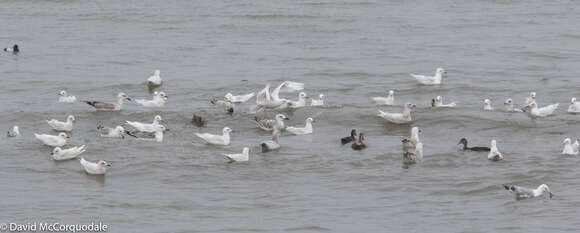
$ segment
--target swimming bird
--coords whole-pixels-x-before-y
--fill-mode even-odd
[[[125,131],[124,127],[120,126],[120,125],[113,128],[100,125],[98,125],[97,128],[98,131],[100,136],[102,137],[111,138],[123,138],[124,140],[124,135]]]
[[[274,128],[271,140],[261,142],[261,148],[263,153],[266,152],[280,149],[281,147],[280,142],[279,144],[280,129],[278,128]]]
[[[483,110],[488,111],[492,111],[494,110],[492,106],[491,107],[491,103],[490,99],[486,99],[483,101],[484,105]]]
[[[87,146],[83,145],[81,146],[73,147],[66,149],[61,149],[60,147],[56,147],[54,148],[52,153],[50,154],[52,155],[54,160],[58,161],[67,160],[75,158],[86,151],[86,147]]]
[[[164,107],[165,104],[168,98],[168,97],[165,92],[161,91],[162,92],[155,92],[153,97],[152,100],[140,99],[135,99],[135,101],[136,103],[145,107],[153,108],[157,108]]]
[[[402,141],[404,149],[405,148],[416,147],[417,143],[421,142],[420,141],[419,136],[419,132],[421,132],[421,130],[417,127],[413,127],[411,130],[411,137],[409,138],[404,138]]]
[[[305,127],[300,128],[298,127],[286,127],[286,131],[292,133],[296,135],[299,135],[312,134],[313,130],[312,122],[314,121],[312,117],[311,119],[310,117],[306,119]]]
[[[383,106],[387,105],[388,106],[392,106],[394,103],[394,90],[389,90],[388,93],[387,97],[372,97],[372,100],[375,101],[376,105]]]
[[[341,138],[341,141],[342,145],[355,141],[357,137],[357,134],[355,129],[352,129],[351,132],[350,136]]]
[[[15,125],[15,127],[14,125],[11,131],[10,129],[7,133],[7,137],[18,137],[20,134],[19,127]]]
[[[274,119],[271,119],[263,117],[260,118],[256,116],[254,119],[259,128],[260,128],[267,131],[271,131],[275,128],[277,128],[281,130],[285,128],[284,120],[288,120],[290,119],[283,114],[277,114]]]
[[[526,105],[532,104],[531,103],[536,101],[536,92],[530,92],[530,94],[527,98],[526,96],[525,102],[525,106]]]
[[[324,105],[324,101],[325,97],[323,94],[319,94],[319,98],[318,100],[313,98],[311,100],[311,105],[309,106],[322,106]]]
[[[403,163],[406,164],[413,164],[423,159],[423,145],[420,141],[416,146],[414,152],[405,152],[403,155]]]
[[[147,83],[147,84],[149,87],[150,88],[158,87],[162,85],[163,81],[160,76],[160,70],[156,69],[158,70],[155,70],[153,75],[148,78]]]
[[[106,171],[107,171],[107,167],[108,167],[112,166],[106,162],[102,160],[101,160],[96,163],[90,162],[81,157],[80,162],[86,173],[90,174],[91,175],[105,175]]]
[[[404,107],[403,113],[394,113],[384,112],[380,110],[378,110],[379,112],[378,116],[383,118],[392,123],[399,124],[406,124],[411,122],[412,121],[411,112],[411,108],[414,108],[415,106],[414,104],[406,103]]]
[[[129,101],[131,100],[126,94],[121,92],[117,96],[117,102],[115,103],[104,102],[96,101],[82,101],[94,107],[96,110],[101,111],[120,111],[122,108],[123,104],[123,100],[127,100]]]
[[[568,113],[580,113],[580,102],[576,101],[576,98],[574,97],[570,99],[572,100],[571,101],[568,109]]]
[[[562,153],[564,155],[577,155],[578,153],[578,147],[574,148],[573,144],[571,143],[571,139],[566,137],[562,144],[564,147]]]
[[[229,145],[230,143],[230,133],[233,131],[228,127],[224,127],[222,131],[223,135],[216,135],[205,133],[195,133],[195,135],[203,140],[208,144],[217,145]]]
[[[248,147],[244,147],[241,154],[224,154],[225,158],[227,158],[228,159],[230,163],[235,162],[244,162],[249,160],[249,149]]]
[[[530,110],[529,112],[530,116],[535,117],[546,117],[552,114],[558,108],[559,104],[559,103],[552,104],[541,108],[538,108],[538,106],[536,102],[532,102],[527,106]]]
[[[431,76],[419,75],[411,73],[410,75],[417,80],[420,84],[427,85],[436,85],[441,84],[442,80],[442,78],[446,73],[446,71],[442,68],[437,68],[434,76]]]
[[[530,189],[514,185],[503,185],[505,189],[509,191],[513,194],[514,194],[517,200],[521,200],[522,199],[539,197],[544,195],[545,193],[550,199],[554,196],[547,185],[546,184],[542,184],[535,189]]]
[[[491,147],[490,151],[488,155],[488,159],[494,161],[498,161],[503,159],[503,157],[501,153],[499,151],[496,144],[496,140],[491,140]]]
[[[508,98],[504,103],[505,107],[507,112],[523,112],[523,110],[519,109],[514,107],[515,104],[514,104],[512,99],[510,98]]]
[[[478,147],[480,146],[472,147],[468,147],[468,142],[466,138],[461,138],[458,144],[457,145],[463,144],[463,150],[480,151],[489,151],[492,150],[488,147]]]
[[[289,108],[294,109],[304,107],[306,106],[306,99],[309,98],[305,92],[300,92],[298,96],[298,100],[296,101],[294,101],[290,100],[285,102],[285,104],[280,105],[279,109],[284,109]]]
[[[65,133],[61,131],[58,135],[38,134],[34,134],[36,138],[42,142],[43,144],[54,147],[61,147],[65,145],[67,140],[66,139],[70,137]]]
[[[367,147],[364,141],[365,138],[363,133],[360,133],[358,136],[357,140],[356,140],[351,144],[351,148],[354,150],[361,150],[366,148]]]
[[[59,97],[58,102],[63,103],[73,103],[77,100],[75,96],[68,96],[66,91],[65,90],[61,90],[59,93]]]
[[[155,126],[154,127],[155,131],[153,132],[141,131],[135,130],[137,131],[125,131],[125,133],[140,140],[151,141],[162,142],[164,137],[164,132],[169,130],[162,125],[157,125]]]
[[[158,115],[157,114],[154,118],[152,123],[148,124],[149,123],[144,123],[133,121],[126,121],[126,123],[139,131],[148,132],[154,132],[157,130],[156,126],[160,125],[159,122],[162,121],[162,117]]]
[[[267,84],[264,89],[258,92],[256,100],[257,106],[260,108],[277,108],[283,104],[287,105],[290,100],[280,98],[279,93],[290,93],[295,91],[299,91],[304,89],[304,85],[305,84],[291,81],[284,81],[276,88],[270,93],[270,86],[271,85]]]
[[[443,104],[443,101],[441,96],[437,96],[436,98],[432,100],[432,106],[434,107],[451,108],[456,107],[456,103],[454,102],[447,104]]]
[[[237,95],[237,96],[230,93],[228,93],[225,95],[225,99],[230,102],[233,103],[243,103],[255,96],[255,93],[253,92],[245,95]]]
[[[198,127],[202,127],[205,126],[206,122],[207,121],[200,116],[194,114],[192,118],[191,122]]]
[[[66,122],[62,122],[55,119],[47,120],[48,125],[52,128],[57,131],[64,131],[68,132],[72,131],[73,127],[73,122],[77,121],[73,115],[69,115],[67,118]]]
[[[210,100],[210,104],[211,103],[216,106],[224,109],[227,113],[232,114],[234,111],[234,107],[236,106],[232,103],[228,101],[223,100],[219,100],[214,98],[215,99]]]
[[[11,53],[15,54],[20,52],[19,47],[19,46],[15,44],[15,45],[12,46],[14,47],[7,47],[3,49],[3,51],[8,52],[13,52]]]

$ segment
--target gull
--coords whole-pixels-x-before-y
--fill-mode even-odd
[[[249,160],[249,149],[248,147],[244,147],[241,154],[224,154],[225,158],[227,158],[231,164],[232,161],[233,162],[244,162]]]
[[[491,107],[491,103],[490,99],[486,99],[483,101],[484,105],[483,110],[488,111],[492,111],[494,110],[492,106]]]
[[[97,128],[101,137],[112,138],[124,138],[125,129],[121,126],[120,125],[115,127],[116,128],[107,127],[100,125],[98,125]]]
[[[394,90],[389,90],[387,97],[372,97],[372,100],[374,100],[376,104],[377,105],[382,106],[386,105],[391,106],[394,104]]]
[[[155,108],[155,107],[159,108],[160,107],[164,107],[166,100],[167,102],[168,97],[165,92],[162,91],[160,92],[155,91],[152,100],[140,99],[135,99],[135,102],[145,107]]]
[[[209,102],[218,107],[219,107],[223,108],[225,112],[232,114],[234,111],[234,107],[236,106],[232,103],[228,101],[222,100],[213,99]]]
[[[532,102],[527,106],[526,107],[531,109],[529,113],[532,117],[546,117],[552,114],[558,108],[559,104],[559,103],[552,104],[541,108],[538,108],[538,106],[536,102]]]
[[[157,125],[155,126],[154,127],[155,131],[154,132],[140,131],[125,131],[128,135],[136,138],[139,140],[152,141],[161,142],[163,141],[164,131],[169,131],[162,125]]]
[[[58,102],[63,103],[73,103],[77,100],[75,96],[68,96],[66,91],[65,90],[61,90],[59,93],[59,97]]]
[[[390,122],[397,124],[406,124],[411,122],[412,121],[411,114],[411,108],[415,108],[415,105],[409,103],[405,103],[403,113],[394,113],[384,112],[380,110],[378,110],[379,112],[378,116],[383,118]]]
[[[580,102],[576,101],[576,98],[574,97],[572,98],[571,99],[571,100],[568,110],[569,113],[580,113]]]
[[[423,159],[423,144],[420,142],[418,142],[415,148],[415,151],[413,152],[405,152],[403,155],[403,163],[406,164],[413,164]]]
[[[282,109],[286,109],[289,108],[294,109],[304,107],[306,106],[306,99],[309,98],[305,92],[300,92],[298,96],[298,100],[296,101],[288,100],[284,103],[278,108]]]
[[[267,131],[272,131],[274,128],[283,129],[285,128],[284,120],[288,120],[290,119],[283,114],[277,114],[274,119],[264,118],[265,117],[260,118],[256,117],[254,119],[259,128],[260,128]]]
[[[284,81],[276,88],[270,93],[270,86],[271,85],[267,84],[264,89],[258,92],[256,100],[257,106],[261,108],[274,108],[278,107],[283,104],[287,104],[289,100],[278,97],[280,93],[290,93],[295,91],[299,91],[304,89],[304,85],[305,84],[291,81]]]
[[[61,132],[57,135],[39,134],[34,134],[36,138],[42,142],[43,144],[54,147],[61,147],[65,145],[66,145],[66,139],[70,137],[65,134],[67,133]]]
[[[162,119],[161,116],[157,115],[154,118],[152,123],[150,124],[133,121],[127,121],[125,122],[139,131],[148,132],[154,132],[157,130],[156,126],[160,125],[159,122],[163,120]]]
[[[441,84],[442,78],[446,73],[446,71],[442,68],[437,68],[435,74],[435,76],[431,76],[419,75],[411,73],[410,75],[417,80],[420,84],[427,85],[436,85]]]
[[[341,138],[341,143],[342,145],[355,141],[357,137],[357,134],[355,129],[352,129],[350,135],[351,136]]]
[[[72,131],[73,127],[73,122],[77,121],[73,115],[69,115],[66,122],[62,122],[55,119],[47,120],[48,125],[52,128],[57,131],[64,131],[68,132]]]
[[[525,105],[527,105],[531,104],[531,103],[536,101],[536,93],[534,92],[530,92],[530,93],[529,97],[526,97],[525,101]]]
[[[496,145],[496,140],[491,140],[491,147],[490,151],[488,155],[488,159],[494,161],[498,161],[503,159],[503,157],[501,153],[499,151]]]
[[[261,142],[261,146],[262,152],[266,152],[280,149],[281,145],[279,143],[280,130],[279,128],[275,128],[273,131],[272,138],[271,140]]]
[[[161,86],[163,82],[160,76],[160,70],[156,69],[158,70],[155,70],[153,75],[149,77],[147,81],[147,85],[151,88],[157,87]]]
[[[478,151],[489,151],[492,150],[488,147],[482,147],[478,146],[474,147],[468,147],[468,142],[466,138],[461,138],[458,144],[457,145],[463,144],[463,148],[462,148],[465,152],[465,150]]]
[[[191,121],[193,124],[199,127],[201,127],[205,126],[206,122],[207,121],[200,116],[194,114]]]
[[[126,94],[121,92],[117,96],[117,102],[115,103],[104,102],[96,101],[82,101],[92,106],[97,110],[102,111],[119,111],[122,109],[123,101],[125,99],[130,101],[131,100]]]
[[[75,158],[86,151],[86,147],[87,146],[83,145],[81,146],[73,147],[66,149],[61,149],[60,147],[56,147],[54,148],[52,153],[50,154],[52,155],[54,160],[58,161],[67,160]]]
[[[366,148],[367,147],[364,141],[365,138],[363,133],[360,133],[357,139],[352,143],[351,148],[354,150],[361,150]]]
[[[549,198],[551,198],[554,196],[547,185],[545,184],[541,184],[535,189],[530,189],[518,186],[512,185],[504,185],[504,188],[514,194],[517,200],[519,200],[529,198],[539,197],[547,193]]]
[[[298,127],[286,127],[286,131],[287,131],[296,135],[299,135],[312,134],[313,130],[312,123],[314,121],[312,117],[311,119],[310,117],[306,119],[305,127],[300,128]]]
[[[11,52],[15,54],[19,52],[20,50],[19,51],[19,46],[15,44],[16,45],[14,45],[11,47],[7,47],[2,50],[6,52]]]
[[[225,95],[225,99],[230,102],[233,103],[243,103],[255,96],[255,93],[253,92],[245,95],[237,95],[237,96],[230,93],[228,93]]]
[[[7,137],[18,137],[20,134],[19,127],[17,126],[13,126],[12,130],[9,130],[7,133]]]
[[[90,162],[81,157],[80,162],[86,173],[90,174],[91,175],[105,175],[107,168],[111,166],[111,165],[106,162],[102,160],[101,160],[96,163]]]
[[[224,127],[222,131],[223,135],[216,135],[205,133],[195,133],[195,135],[203,140],[208,144],[217,145],[229,145],[230,143],[230,133],[233,131],[228,127]]]
[[[405,138],[402,140],[403,146],[403,147],[408,148],[412,147],[416,147],[417,143],[421,142],[420,141],[419,136],[419,132],[421,132],[421,130],[417,127],[413,127],[411,130],[411,137],[409,138]]]
[[[311,105],[309,106],[323,106],[324,104],[324,96],[323,94],[319,94],[319,98],[318,100],[316,99],[311,99]]]
[[[508,98],[504,103],[507,112],[523,112],[523,110],[516,108],[514,106],[513,100],[510,98]]]
[[[578,143],[577,139],[575,143],[576,146],[573,145],[570,138],[565,138],[565,139],[562,144],[563,146],[564,144],[564,148],[562,152],[563,155],[577,155],[578,153]]]
[[[456,103],[454,102],[447,104],[443,104],[443,101],[441,96],[438,96],[434,99],[432,99],[432,107],[436,107],[451,108],[456,107]]]

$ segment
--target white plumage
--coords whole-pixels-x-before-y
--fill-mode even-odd
[[[528,106],[530,109],[529,114],[533,117],[546,117],[554,113],[554,111],[558,108],[559,104],[559,103],[552,104],[541,108],[538,108],[538,106],[536,102],[533,102],[528,105]]]
[[[324,101],[325,97],[323,94],[319,94],[319,99],[311,99],[311,105],[309,106],[322,106],[324,105]]]
[[[491,140],[491,147],[490,151],[488,155],[488,159],[494,161],[498,161],[503,159],[503,157],[501,153],[498,149],[496,143],[497,145],[496,140]]]
[[[404,105],[404,108],[403,113],[394,113],[384,112],[380,110],[378,110],[379,112],[378,116],[383,118],[388,121],[392,123],[399,124],[406,124],[412,122],[411,112],[411,108],[415,107],[415,105],[408,103]]]
[[[61,103],[73,103],[77,100],[75,96],[68,96],[66,91],[64,90],[63,90],[59,92],[59,97],[58,101]]]
[[[153,97],[151,100],[143,99],[136,99],[135,101],[136,103],[145,107],[153,108],[157,108],[164,107],[165,104],[168,98],[168,97],[165,92],[161,91],[162,92],[155,92]]]
[[[69,138],[66,133],[62,132],[57,135],[39,134],[34,134],[36,138],[42,142],[43,144],[54,147],[61,147],[65,145],[66,145],[67,138]]]
[[[216,135],[205,133],[195,133],[195,135],[205,141],[206,143],[214,145],[229,145],[230,143],[230,134],[232,131],[229,127],[224,127],[222,131],[223,135]]]
[[[410,75],[417,80],[420,84],[427,85],[436,85],[441,84],[442,80],[442,78],[446,72],[443,68],[437,68],[434,76],[429,76],[413,74],[411,73]]]
[[[52,128],[57,131],[64,131],[69,132],[73,130],[73,122],[75,121],[75,117],[73,115],[69,115],[67,118],[66,122],[62,122],[55,119],[47,120],[47,122],[51,128]]]
[[[244,162],[249,160],[249,149],[248,147],[244,147],[242,153],[240,154],[224,154],[225,157],[231,162]]]
[[[286,131],[294,134],[299,135],[312,134],[313,130],[312,122],[314,121],[312,117],[311,119],[310,117],[306,119],[305,127],[286,127]]]
[[[387,97],[372,97],[372,100],[375,101],[376,105],[382,106],[386,105],[388,106],[392,106],[394,103],[394,90],[389,90]]]
[[[63,160],[67,160],[75,158],[86,151],[86,147],[87,146],[83,145],[81,146],[73,147],[66,149],[61,149],[60,147],[56,147],[54,148],[52,153],[50,154],[52,155],[54,160],[60,161]]]
[[[91,175],[105,175],[106,171],[107,171],[107,167],[108,167],[112,166],[106,162],[102,160],[96,163],[90,162],[81,157],[80,162],[86,173],[87,173]]]
[[[161,116],[157,115],[158,116],[155,116],[152,123],[148,124],[149,123],[144,123],[133,121],[126,121],[127,124],[133,127],[139,131],[148,132],[154,132],[157,130],[157,126],[161,124],[158,123],[162,120]]]
[[[242,103],[246,102],[256,95],[255,94],[253,91],[252,93],[251,93],[244,95],[234,95],[230,93],[228,93],[225,95],[225,99],[230,102],[233,103]]]

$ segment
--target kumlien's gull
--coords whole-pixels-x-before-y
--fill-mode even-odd
[[[306,106],[306,99],[309,98],[305,92],[300,92],[298,96],[298,100],[296,101],[289,100],[287,101],[278,108],[282,109],[286,109],[289,108],[294,109],[304,107]]]
[[[137,138],[139,140],[151,141],[162,142],[164,137],[164,131],[169,131],[162,125],[156,125],[155,127],[154,125],[155,130],[154,132],[138,131],[126,131],[126,133],[130,136]]]
[[[514,185],[503,185],[505,189],[509,191],[513,194],[514,194],[516,199],[519,200],[529,198],[533,198],[542,196],[547,193],[547,197],[551,198],[554,196],[547,185],[545,184],[541,184],[535,189],[531,189],[518,186]]]
[[[274,128],[271,140],[261,142],[260,146],[261,146],[262,153],[280,149],[281,147],[280,142],[279,144],[280,129],[278,128]]]
[[[100,125],[98,125],[97,128],[98,131],[100,136],[102,137],[109,138],[124,138],[125,129],[121,126],[120,125],[113,128]]]
[[[526,96],[525,102],[525,106],[526,105],[532,104],[531,103],[536,101],[536,92],[530,92],[530,94],[527,98]]]
[[[570,138],[565,138],[565,139],[562,143],[564,146],[562,153],[564,155],[577,155],[578,153],[578,139],[573,145]]]
[[[260,117],[255,117],[254,119],[258,127],[262,129],[267,131],[271,131],[276,128],[277,128],[281,130],[285,128],[284,120],[288,120],[290,119],[283,114],[277,114],[274,119],[271,119],[263,117],[259,118]]]
[[[160,76],[160,70],[155,70],[153,75],[149,77],[147,81],[147,85],[151,88],[156,87],[158,87],[162,85],[163,81]]]
[[[376,105],[383,106],[392,106],[394,103],[394,90],[389,90],[388,93],[387,97],[372,97],[372,100],[375,101]]]
[[[446,72],[443,68],[437,68],[434,76],[431,76],[419,75],[411,73],[410,76],[411,76],[417,80],[420,84],[427,85],[436,85],[441,84],[443,76],[447,73]]]
[[[260,108],[274,108],[278,107],[283,104],[287,104],[290,100],[280,98],[279,93],[289,93],[302,90],[304,89],[304,84],[296,82],[288,81],[283,81],[277,88],[270,92],[270,86],[271,85],[267,84],[264,89],[258,92],[256,100],[257,106]]]
[[[443,104],[443,100],[441,96],[438,96],[434,99],[432,99],[432,107],[450,108],[456,107],[456,103],[454,102],[447,104]]]
[[[59,97],[58,102],[63,103],[72,103],[76,102],[77,98],[74,96],[68,96],[66,91],[65,90],[61,90],[59,93]]]
[[[575,97],[574,97],[572,98],[571,99],[570,104],[568,108],[568,113],[580,113],[580,102],[577,101]]]
[[[359,133],[358,138],[352,143],[351,148],[354,150],[362,150],[366,148],[367,147],[365,143],[364,142],[365,138],[363,133]]]
[[[416,146],[414,152],[405,152],[403,155],[403,163],[406,164],[413,164],[423,159],[423,145],[420,141]]]
[[[311,105],[309,106],[322,106],[324,105],[324,101],[325,97],[323,94],[319,94],[319,99],[316,99],[312,98],[311,101]]]
[[[491,103],[490,99],[486,99],[482,102],[484,103],[483,110],[488,111],[492,111],[494,110],[492,106],[491,107]]]
[[[229,160],[230,164],[232,162],[245,162],[249,160],[249,149],[248,147],[244,147],[241,154],[224,154],[225,158]]]
[[[312,117],[311,119],[310,117],[306,119],[305,123],[305,127],[286,127],[286,131],[296,135],[300,135],[311,134],[313,133],[313,129],[312,122],[314,121]]]
[[[51,153],[53,157],[53,159],[57,161],[68,160],[75,158],[86,151],[86,147],[87,146],[83,145],[81,146],[73,147],[66,149],[62,149],[59,147],[55,147]]]
[[[120,111],[122,108],[123,104],[123,100],[127,100],[129,101],[131,100],[126,94],[121,92],[117,96],[117,102],[113,103],[108,102],[92,101],[82,101],[94,107],[96,110],[101,111]]]
[[[415,105],[408,103],[404,105],[404,108],[403,113],[394,113],[384,112],[380,110],[378,110],[379,112],[378,116],[383,118],[388,121],[392,123],[399,124],[407,124],[411,122],[412,122],[411,112],[411,108],[415,108]]]
[[[14,45],[11,47],[7,47],[2,50],[6,52],[11,52],[15,54],[19,52],[20,52],[19,47],[16,43],[15,45]]]
[[[18,137],[20,134],[19,127],[17,126],[13,126],[12,130],[9,130],[7,133],[7,137]]]
[[[233,103],[242,103],[246,102],[256,95],[255,94],[253,91],[252,93],[251,93],[244,95],[234,95],[230,93],[228,93],[225,95],[225,99],[230,102]]]
[[[151,100],[141,99],[135,99],[135,101],[136,103],[145,107],[153,108],[157,108],[164,107],[165,104],[168,98],[168,97],[165,92],[161,91],[162,92],[154,92],[153,98]]]
[[[157,131],[157,126],[161,124],[158,123],[163,120],[162,119],[161,116],[157,115],[156,115],[153,120],[153,122],[149,124],[145,123],[138,122],[134,121],[126,121],[126,123],[134,128],[139,131],[148,132],[153,132]]]
[[[559,104],[559,103],[552,104],[541,108],[538,108],[538,106],[536,102],[532,102],[526,107],[530,109],[529,113],[531,117],[546,117],[553,114],[556,109],[558,108]]]
[[[55,119],[47,120],[48,125],[53,129],[57,131],[64,131],[69,132],[73,130],[73,122],[77,121],[73,115],[69,115],[67,118],[66,122],[62,122]]]
[[[465,150],[476,151],[489,151],[492,150],[488,147],[474,146],[476,147],[468,147],[468,142],[466,138],[461,138],[458,144],[456,145],[463,145],[462,149],[465,151]]]
[[[490,151],[488,155],[488,159],[494,161],[498,161],[503,160],[503,157],[501,153],[498,149],[496,144],[496,140],[491,140],[491,147]]]
[[[205,133],[195,133],[195,135],[203,140],[208,144],[215,145],[229,145],[230,143],[230,133],[233,131],[228,127],[224,127],[222,131],[223,135],[216,135]]]
[[[350,135],[350,136],[345,137],[341,138],[341,143],[342,145],[347,144],[356,140],[357,136],[356,130],[354,129],[352,129]]]
[[[515,104],[514,104],[512,99],[510,98],[509,98],[505,100],[504,105],[506,109],[507,112],[523,112],[523,110],[516,108],[515,109]]]
[[[56,147],[61,147],[65,145],[67,140],[66,139],[70,137],[66,134],[67,133],[62,132],[57,135],[40,134],[36,134],[35,132],[34,136],[44,144],[49,146]]]
[[[105,175],[106,171],[107,171],[107,167],[108,167],[112,166],[106,162],[102,160],[101,160],[96,163],[90,162],[81,157],[80,162],[81,165],[84,169],[87,174],[94,175]]]

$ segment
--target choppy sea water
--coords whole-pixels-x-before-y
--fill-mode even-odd
[[[26,223],[36,221],[59,222],[71,224],[101,222],[110,225],[110,232],[477,232],[577,232],[579,228],[579,157],[560,155],[564,137],[578,138],[579,116],[565,113],[570,97],[579,96],[580,10],[575,1],[151,1],[0,1],[0,45],[4,47],[17,43],[23,52],[15,56],[4,53],[0,56],[0,127],[21,126],[21,138],[0,140],[0,222]],[[281,151],[261,154],[257,143],[270,137],[250,122],[254,115],[239,113],[230,116],[210,105],[208,101],[229,92],[241,94],[261,89],[266,82],[275,85],[285,80],[304,82],[309,96],[325,93],[327,107],[300,109],[290,114],[288,125],[303,125],[305,117],[316,116],[313,136],[281,136]],[[85,175],[77,161],[53,162],[49,155],[51,148],[41,146],[32,133],[52,133],[45,120],[55,118],[62,120],[70,113],[78,117],[70,144],[89,146],[84,158],[109,161],[114,165],[104,179]],[[57,92],[63,89],[83,100],[113,100],[120,90],[135,98],[150,98],[144,81],[156,69],[160,69],[169,102],[162,111],[147,110],[129,102],[121,113],[100,113],[83,104],[57,104]],[[159,113],[170,130],[162,143],[97,138],[96,124],[114,125],[128,120],[149,121]],[[397,106],[380,108],[387,111],[400,111],[404,102],[416,103],[414,124],[403,126],[389,124],[380,119],[370,97],[383,95],[394,88]],[[539,104],[561,103],[554,117],[532,120],[527,115],[503,112],[503,100],[511,98],[520,105],[531,90],[537,92]],[[425,161],[407,168],[402,166],[401,137],[408,136],[411,126],[421,127]],[[532,188],[546,182],[556,196],[552,199],[516,200],[500,186],[508,182]],[[455,144],[463,136],[473,145],[486,145],[494,137],[506,160],[490,163],[486,153],[460,152]],[[194,132],[219,133],[224,125],[234,129],[232,145],[224,147],[207,146],[193,136]],[[419,86],[407,73],[432,74],[436,67],[445,67],[448,73],[442,86]],[[352,127],[366,134],[368,149],[359,152],[339,144],[338,139],[347,135]],[[237,153],[245,146],[251,146],[249,163],[227,164],[221,153]],[[456,109],[431,109],[428,102],[439,94],[448,102],[457,101]],[[202,130],[187,123],[195,112],[211,119]],[[481,101],[489,97],[497,111],[483,113]]]

